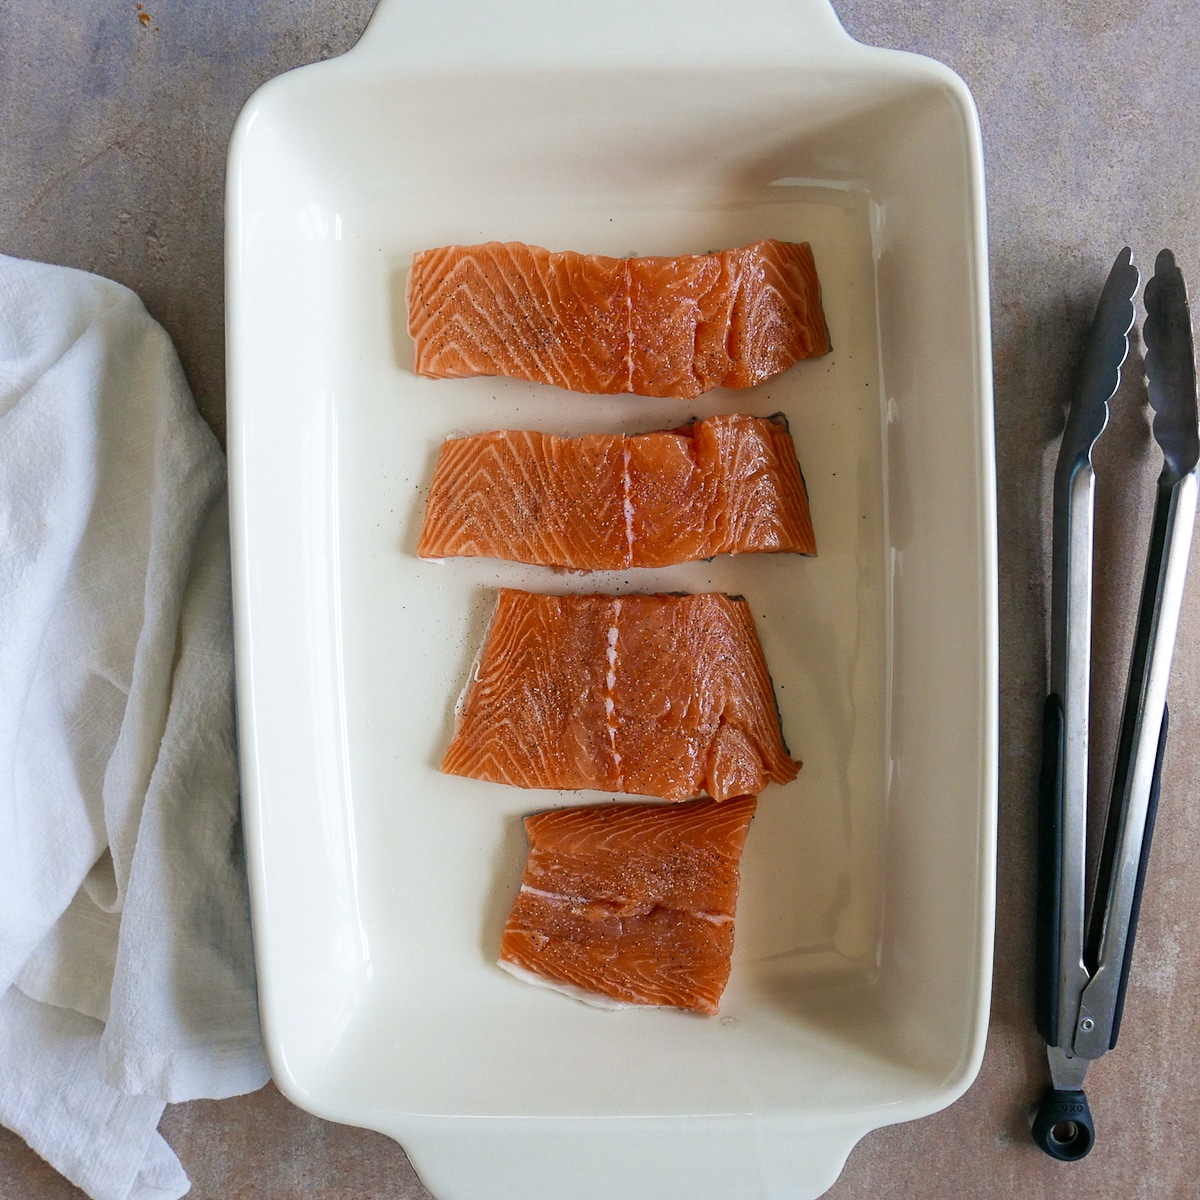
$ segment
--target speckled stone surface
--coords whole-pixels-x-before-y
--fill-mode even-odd
[[[999,894],[992,1024],[983,1070],[968,1095],[941,1115],[869,1134],[852,1153],[830,1200],[1050,1199],[1191,1200],[1200,1194],[1200,872],[1200,805],[1200,550],[1194,555],[1171,691],[1172,720],[1159,821],[1120,1046],[1092,1069],[1087,1086],[1099,1129],[1098,1147],[1079,1165],[1054,1164],[1027,1137],[1031,1104],[1045,1084],[1044,1056],[1031,1020],[1034,812],[1047,632],[1050,479],[1065,395],[1098,287],[1116,251],[1127,241],[1145,270],[1160,247],[1170,245],[1193,284],[1200,280],[1200,6],[1185,0],[836,0],[846,27],[864,42],[923,52],[950,64],[971,86],[981,114],[989,190],[1000,532],[1001,706]],[[147,25],[132,0],[67,0],[52,6],[0,0],[0,251],[92,269],[133,286],[175,339],[201,409],[219,433],[223,429],[222,224],[224,150],[234,117],[255,86],[283,70],[349,48],[367,21],[372,0],[146,0]],[[252,1097],[169,1107],[161,1127],[194,1180],[194,1200],[418,1200],[427,1196],[399,1148],[380,1135],[326,1124],[295,1109],[269,1087]],[[1099,746],[1112,744],[1142,567],[1156,459],[1140,385],[1125,384],[1117,398],[1110,432],[1099,447],[1098,550],[1105,564],[1096,617],[1095,737]],[[0,1199],[61,1200],[81,1196],[14,1138],[0,1130]]]

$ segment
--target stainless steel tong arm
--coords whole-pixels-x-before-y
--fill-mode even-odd
[[[1080,998],[1089,980],[1083,957],[1085,924],[1086,806],[1088,789],[1091,632],[1095,475],[1088,454],[1056,479],[1053,567],[1051,690],[1061,701],[1063,726],[1062,793],[1060,828],[1058,958],[1056,1043],[1070,1051]]]
[[[1088,783],[1090,677],[1095,475],[1091,461],[1092,449],[1108,421],[1108,403],[1118,386],[1135,314],[1132,298],[1140,281],[1128,247],[1116,259],[1101,293],[1067,420],[1056,468],[1054,496],[1050,689],[1062,705],[1062,778],[1057,872],[1059,899],[1053,1032],[1047,1042],[1071,1051],[1080,998],[1089,979],[1083,956],[1085,927],[1086,814]]]

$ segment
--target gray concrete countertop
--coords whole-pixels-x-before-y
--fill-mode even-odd
[[[1098,288],[1116,251],[1127,242],[1145,271],[1161,247],[1170,246],[1195,287],[1200,278],[1200,8],[1191,0],[834,0],[844,23],[860,41],[927,53],[959,71],[974,93],[982,121],[989,193],[999,501],[1001,654],[999,903],[991,1031],[982,1072],[967,1096],[942,1114],[872,1133],[853,1151],[830,1200],[906,1200],[1105,1197],[1184,1200],[1200,1194],[1195,1174],[1200,1134],[1200,896],[1200,810],[1192,803],[1200,746],[1200,550],[1194,555],[1171,691],[1172,721],[1160,813],[1120,1047],[1093,1069],[1087,1085],[1101,1135],[1094,1153],[1076,1166],[1053,1163],[1028,1140],[1030,1105],[1045,1084],[1044,1056],[1031,1017],[1035,789],[1045,668],[1050,479],[1063,402]],[[224,433],[222,223],[225,147],[237,112],[257,85],[288,68],[348,50],[368,20],[373,0],[144,0],[68,0],[47,4],[0,0],[0,252],[72,265],[110,276],[136,289],[174,339],[203,414]],[[298,1111],[270,1087],[249,1097],[168,1107],[161,1129],[194,1181],[194,1200],[312,1197],[322,1200],[417,1200],[427,1196],[399,1148],[381,1135],[327,1124]],[[1106,563],[1096,612],[1097,682],[1094,719],[1098,745],[1114,740],[1157,466],[1141,385],[1127,383],[1116,397],[1111,433],[1101,442],[1098,550]],[[0,1196],[7,1200],[64,1200],[81,1196],[12,1135],[0,1130]]]

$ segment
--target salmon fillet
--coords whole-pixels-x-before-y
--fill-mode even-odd
[[[536,814],[525,819],[529,850],[520,890],[501,937],[500,965],[518,975],[583,993],[579,998],[602,996],[619,1003],[672,1006],[714,1015],[729,976],[741,853],[757,799],[743,795],[720,804],[707,799],[679,805],[623,804],[573,808]]]
[[[551,596],[506,589],[500,592],[491,626],[461,703],[456,729],[441,766],[442,772],[527,788],[597,789],[680,801],[708,795],[717,800],[761,792],[768,782],[788,783],[800,770],[783,743],[772,685],[747,603],[715,592],[697,595]]]
[[[436,378],[496,375],[555,385],[575,392],[692,398],[719,386],[745,389],[772,377],[801,359],[829,352],[830,344],[810,245],[763,239],[743,248],[701,255],[621,259],[500,242],[425,250],[415,255],[407,286],[408,328],[414,343],[414,372]]]
[[[660,567],[725,554],[780,551],[814,555],[816,548],[805,486],[785,419],[732,414],[633,437],[600,435],[566,438],[536,432],[496,431],[444,442],[434,473],[417,551],[419,557],[481,556],[584,570]]]

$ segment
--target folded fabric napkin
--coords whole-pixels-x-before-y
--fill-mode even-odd
[[[233,1096],[262,1086],[269,1076],[259,1033],[240,825],[233,706],[228,528],[222,451],[197,413],[169,339],[130,290],[94,275],[0,256],[0,1121],[96,1200],[169,1200],[188,1191],[188,1178],[156,1128],[166,1101]]]

